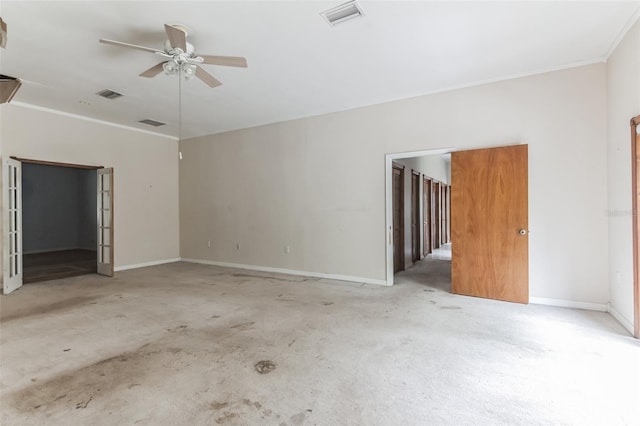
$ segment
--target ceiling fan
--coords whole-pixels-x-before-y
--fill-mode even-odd
[[[200,64],[240,67],[247,67],[246,59],[242,57],[203,55],[196,55],[193,45],[187,42],[188,28],[182,25],[173,25],[165,24],[165,30],[168,37],[162,50],[106,39],[99,39],[101,43],[110,44],[123,47],[141,50],[157,54],[167,60],[156,65],[139,74],[142,77],[152,78],[164,71],[166,74],[173,75],[180,74],[189,79],[195,76],[211,87],[216,87],[223,84],[200,66]]]

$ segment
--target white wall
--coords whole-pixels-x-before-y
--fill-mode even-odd
[[[3,104],[0,108],[0,121],[1,157],[6,158],[11,156],[50,161],[114,167],[115,257],[115,267],[179,258],[178,165],[178,143],[174,140],[164,137],[11,104]]]
[[[471,148],[522,143],[529,144],[530,250],[530,288],[532,296],[602,304],[609,302],[607,231],[606,156],[606,64],[596,64],[587,66],[319,116],[187,140],[180,143],[184,158],[180,165],[181,255],[186,258],[338,274],[380,281],[386,280],[385,179],[385,154],[444,148]],[[290,244],[292,253],[286,254],[282,248]]]
[[[633,291],[632,234],[631,147],[630,122],[631,118],[640,115],[640,22],[637,21],[610,57],[607,64],[607,86],[608,148],[607,152],[608,182],[609,270],[609,278],[611,285],[611,305],[617,318],[631,331],[633,322]]]

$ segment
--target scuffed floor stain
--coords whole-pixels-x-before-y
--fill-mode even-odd
[[[224,402],[212,401],[210,404],[210,408],[214,409],[215,410],[220,410],[226,408],[229,404],[228,402]]]
[[[299,426],[303,424],[306,418],[306,412],[301,412],[297,414],[290,417],[290,422],[295,426]]]
[[[23,413],[45,413],[82,409],[91,410],[94,405],[100,406],[118,393],[137,392],[131,388],[145,388],[148,376],[153,376],[161,372],[163,377],[189,369],[194,360],[200,360],[201,365],[206,365],[237,353],[242,353],[258,342],[243,333],[239,333],[226,327],[194,329],[178,326],[168,332],[160,339],[143,345],[133,350],[121,353],[69,371],[64,372],[47,380],[30,381],[29,385],[4,397],[3,404]],[[203,341],[216,343],[204,345],[198,343]]]
[[[218,424],[228,424],[232,423],[237,416],[238,418],[238,414],[234,413],[227,413],[222,416],[216,419],[215,422]]]
[[[23,412],[29,412],[35,410],[43,411],[51,409],[84,409],[88,407],[90,402],[98,398],[105,393],[109,394],[126,389],[132,380],[141,381],[146,373],[145,365],[149,359],[160,352],[145,345],[135,351],[125,353],[104,359],[71,372],[65,373],[44,382],[37,382],[12,395],[11,399],[15,408]]]
[[[216,414],[215,422],[218,424],[224,424],[228,423],[237,424],[253,424],[246,420],[250,418],[255,419],[257,414],[263,421],[259,424],[274,424],[273,416],[276,420],[282,417],[278,414],[274,414],[272,410],[264,407],[262,403],[246,398],[240,400],[220,402],[214,400],[209,404],[209,408],[215,411],[222,411],[222,415]]]
[[[18,319],[24,319],[33,316],[62,312],[81,307],[92,303],[100,297],[94,296],[79,296],[44,305],[38,305],[31,307],[28,309],[24,309],[9,315],[0,315],[0,322],[4,323]]]
[[[276,364],[269,360],[262,360],[255,364],[255,368],[258,373],[263,374],[267,374],[275,370],[276,368]]]
[[[458,310],[463,309],[459,306],[452,306],[448,305],[450,306],[440,306],[440,309],[453,310]]]
[[[86,402],[82,401],[81,401],[77,403],[75,408],[78,409],[83,409],[87,408],[87,407],[92,400],[93,399],[93,395],[90,395]]]
[[[248,322],[246,323],[242,323],[231,326],[230,328],[234,329],[243,330],[249,330],[255,328],[252,326],[256,323],[254,322]]]

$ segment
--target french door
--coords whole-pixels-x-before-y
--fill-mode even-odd
[[[22,286],[22,271],[23,267],[22,262],[22,191],[21,186],[22,180],[21,171],[21,162],[11,159],[4,159],[3,164],[3,249],[3,293],[8,294]]]

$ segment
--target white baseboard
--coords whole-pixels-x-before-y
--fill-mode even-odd
[[[153,266],[181,261],[181,258],[178,258],[158,260],[159,261],[153,261],[136,264],[132,264],[128,265],[118,266],[113,269],[117,272],[122,271],[146,267]]]
[[[380,280],[346,275],[332,274],[305,271],[293,270],[282,268],[278,268],[262,266],[239,264],[199,259],[183,258],[181,260],[185,262],[195,263],[216,266],[264,272],[277,273],[292,275],[327,279],[344,281],[371,284],[387,286],[387,282],[384,280]]]
[[[632,323],[630,322],[625,318],[616,310],[612,307],[610,303],[608,304],[607,305],[607,310],[613,318],[617,320],[632,336],[634,332],[634,328]]]
[[[560,299],[555,299],[534,297],[530,297],[529,303],[535,304],[571,308],[589,310],[607,312],[607,304],[600,304]]]

